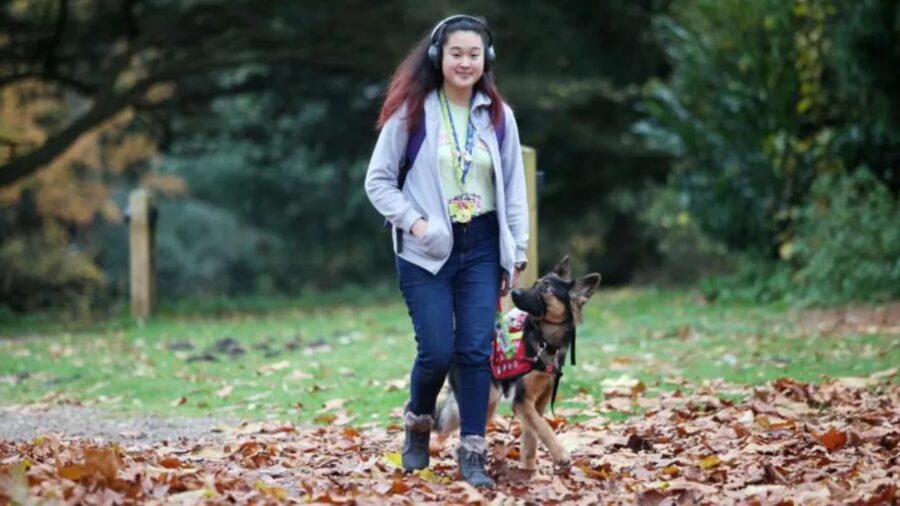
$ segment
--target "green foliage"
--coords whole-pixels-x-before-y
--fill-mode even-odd
[[[869,170],[859,170],[848,176],[825,175],[815,182],[808,204],[799,209],[797,235],[780,249],[785,261],[774,263],[746,257],[733,275],[706,279],[701,284],[701,290],[710,300],[749,300],[761,302],[784,300],[810,305],[833,304],[855,300],[878,302],[900,297],[900,219],[900,203]]]
[[[182,137],[167,160],[167,170],[187,180],[193,198],[226,217],[229,224],[217,217],[222,227],[205,227],[203,218],[187,233],[164,242],[167,224],[160,223],[161,246],[170,245],[169,254],[192,250],[206,260],[160,263],[167,266],[172,280],[196,276],[216,281],[220,286],[210,286],[209,293],[271,293],[335,287],[342,284],[374,279],[379,262],[386,263],[390,255],[389,236],[362,190],[366,164],[358,158],[323,157],[326,147],[318,144],[340,139],[340,130],[350,128],[350,124],[334,124],[336,116],[330,116],[332,103],[322,100],[298,100],[302,90],[282,96],[270,93],[217,99],[211,111],[218,119],[213,130],[210,124],[197,128],[189,121],[176,125]],[[175,221],[185,226],[196,219],[186,215],[189,209],[181,205],[161,214],[162,222]],[[197,272],[216,263],[215,274]]]
[[[796,250],[790,257],[790,262],[798,266],[793,289],[805,299],[820,302],[841,302],[854,299],[881,301],[900,297],[900,203],[879,180],[867,170],[859,170],[846,177],[824,176],[814,185],[810,201],[801,211],[799,231],[795,240]]]
[[[767,0],[757,2],[707,0],[696,2],[676,2],[671,15],[656,19],[657,32],[674,69],[668,82],[654,81],[648,83],[642,108],[650,118],[635,127],[656,149],[662,149],[677,157],[673,185],[682,193],[689,211],[704,232],[734,249],[755,251],[763,256],[772,251],[779,231],[778,215],[793,204],[802,184],[816,168],[805,155],[811,148],[801,128],[808,106],[797,101],[803,84],[797,66],[800,53],[794,42],[794,33],[804,29],[787,1]]]
[[[829,0],[760,1],[675,1],[669,15],[656,18],[657,33],[674,70],[669,80],[648,82],[641,106],[648,116],[634,128],[652,147],[677,157],[669,187],[700,234],[724,245],[741,264],[732,277],[711,279],[702,288],[710,298],[788,299],[820,304],[851,299],[879,300],[896,295],[896,198],[900,185],[896,162],[900,153],[900,117],[896,92],[899,81],[892,62],[900,62],[900,4],[882,0],[842,3]],[[681,231],[675,228],[660,238],[664,255],[666,247]]]
[[[787,300],[792,283],[792,273],[788,265],[769,261],[762,261],[755,257],[739,253],[734,263],[734,271],[726,275],[715,275],[702,279],[698,284],[698,288],[706,300],[719,303],[739,302],[768,303]]]
[[[0,298],[8,309],[3,310],[27,311],[46,308],[52,306],[62,308],[72,315],[83,314],[99,301],[105,287],[105,275],[97,268],[91,255],[70,244],[65,228],[49,220],[43,227],[28,235],[18,235],[4,239],[0,246]]]
[[[638,212],[642,225],[646,228],[648,236],[654,240],[659,256],[658,265],[655,270],[647,273],[653,282],[680,283],[693,283],[704,276],[723,272],[735,267],[735,259],[720,242],[713,241],[701,231],[698,222],[691,217],[682,194],[676,191],[672,185],[656,185],[646,190],[642,197],[642,204]]]

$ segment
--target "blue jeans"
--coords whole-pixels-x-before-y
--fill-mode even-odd
[[[474,218],[468,225],[453,224],[454,243],[450,258],[436,275],[398,257],[396,261],[400,288],[408,307],[416,335],[417,353],[410,379],[410,411],[417,415],[432,414],[439,393],[454,360],[459,372],[459,390],[456,395],[460,412],[461,436],[484,436],[491,378],[490,357],[501,275],[498,226],[495,212]]]

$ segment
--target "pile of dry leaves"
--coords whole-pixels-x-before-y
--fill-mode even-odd
[[[529,474],[519,468],[516,460],[518,424],[503,418],[494,422],[489,433],[492,449],[491,470],[500,485],[493,491],[477,491],[456,480],[452,441],[436,451],[430,470],[408,475],[399,470],[400,427],[364,430],[337,426],[305,429],[283,424],[246,424],[229,435],[226,443],[208,444],[201,440],[182,440],[145,446],[126,446],[45,436],[26,443],[0,442],[0,503],[62,502],[72,504],[173,503],[245,503],[412,504],[435,503],[486,504],[701,504],[848,504],[871,505],[900,503],[900,388],[895,369],[873,378],[840,380],[819,385],[803,384],[785,378],[761,387],[744,389],[746,401],[732,403],[720,399],[720,384],[700,389],[691,394],[667,393],[640,403],[647,411],[622,423],[598,418],[572,425],[559,418],[552,420],[562,443],[573,451],[573,466],[555,470],[545,454],[539,454],[540,470]],[[630,389],[631,396],[641,396],[643,389]]]

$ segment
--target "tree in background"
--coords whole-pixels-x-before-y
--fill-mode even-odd
[[[104,292],[105,276],[95,263],[101,245],[94,241],[98,222],[121,222],[123,212],[113,199],[114,188],[125,178],[133,178],[148,187],[177,190],[181,187],[177,179],[146,176],[146,170],[156,153],[155,142],[135,126],[133,113],[127,108],[83,135],[37,174],[0,189],[0,234],[5,239],[0,246],[0,296],[12,309],[25,310],[52,304],[68,304],[75,311],[87,310],[91,300]],[[0,128],[8,146],[33,146],[43,144],[52,134],[47,126],[86,105],[55,84],[32,79],[19,81],[3,88],[0,100]]]
[[[670,216],[682,210],[703,234],[756,261],[781,262],[782,269],[775,275],[768,269],[755,277],[776,280],[755,282],[742,275],[743,285],[764,286],[766,293],[802,292],[811,300],[897,295],[900,251],[896,242],[876,235],[863,239],[877,252],[864,277],[881,280],[881,284],[849,282],[859,289],[834,291],[822,285],[823,275],[812,276],[808,268],[814,255],[819,267],[829,264],[821,258],[823,251],[834,256],[845,246],[816,221],[834,219],[847,224],[846,214],[867,216],[878,224],[869,231],[888,229],[895,223],[900,145],[896,65],[900,47],[900,5],[886,0],[840,3],[829,0],[709,1],[674,2],[669,15],[657,18],[657,31],[674,70],[669,80],[649,83],[643,107],[650,118],[635,127],[651,144],[677,158],[669,185],[680,197]],[[831,201],[821,188],[828,187],[858,193],[862,187],[884,198],[874,185],[884,185],[895,202],[870,208],[835,209],[839,206],[863,206],[865,199],[836,196]],[[850,186],[833,181],[858,171],[868,171],[875,177]],[[844,261],[845,269],[829,275],[851,279],[860,273]]]

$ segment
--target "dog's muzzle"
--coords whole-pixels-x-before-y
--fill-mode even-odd
[[[546,304],[540,294],[536,294],[533,290],[514,289],[511,293],[511,297],[515,306],[519,309],[538,319],[543,318],[547,310]]]

